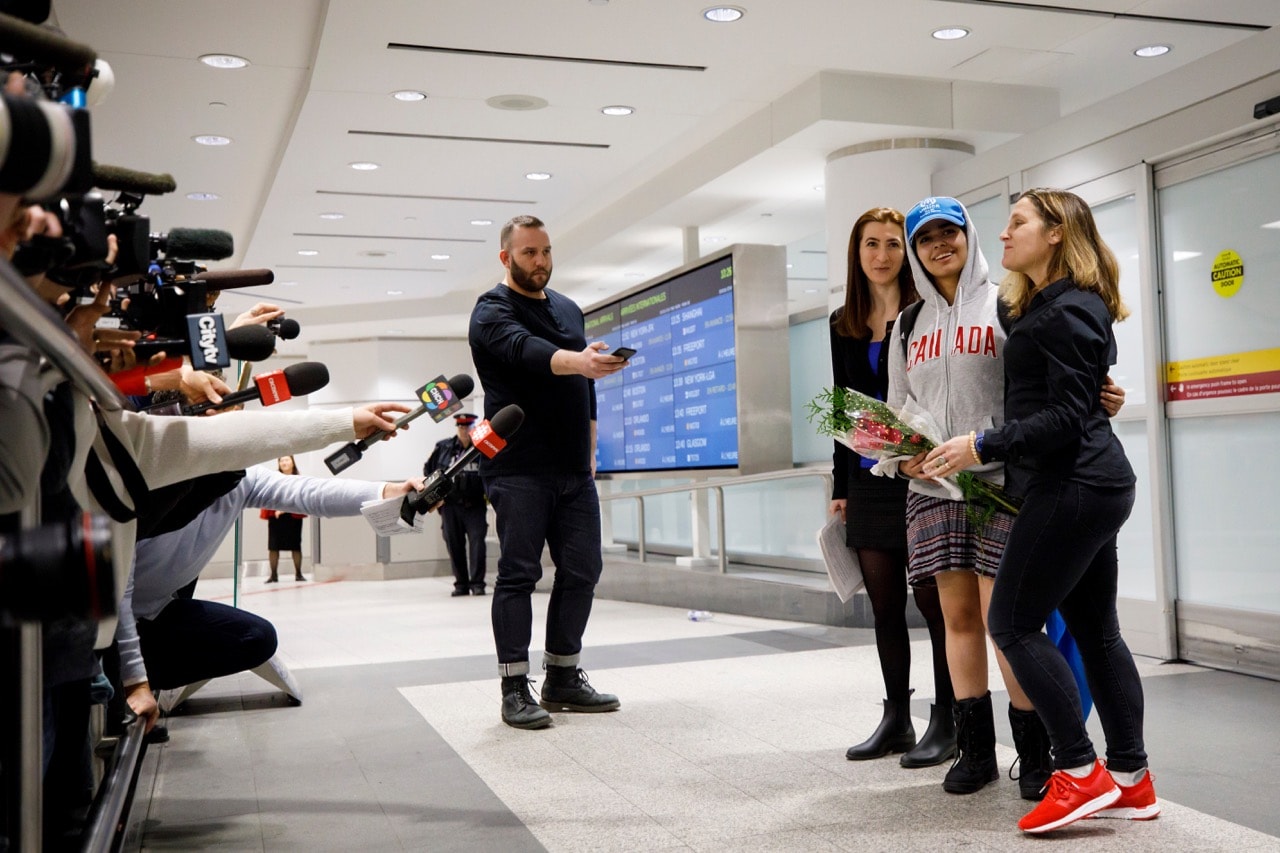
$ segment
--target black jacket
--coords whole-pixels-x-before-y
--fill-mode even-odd
[[[983,432],[983,459],[1006,461],[1006,490],[1015,495],[1025,495],[1034,484],[1047,480],[1070,480],[1102,487],[1132,486],[1136,478],[1099,399],[1102,385],[1110,366],[1116,362],[1117,348],[1109,313],[1100,295],[1078,288],[1071,279],[1063,279],[1050,284],[1034,296],[1026,312],[1014,322],[1004,348],[1005,396],[1005,423],[999,428]]]
[[[454,487],[444,500],[446,506],[476,507],[485,505],[485,494],[482,480],[479,474],[479,456],[466,464],[453,478]],[[454,436],[437,443],[423,470],[424,476],[429,477],[437,471],[442,471],[449,467],[465,450],[459,438]]]

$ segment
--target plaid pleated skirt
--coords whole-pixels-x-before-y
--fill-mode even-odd
[[[906,528],[906,511],[907,479],[875,476],[866,469],[854,467],[849,476],[847,487],[846,526],[846,544],[851,547],[884,550],[903,550],[907,547]]]
[[[908,582],[912,585],[923,585],[939,573],[947,571],[972,571],[987,577],[994,578],[1014,520],[1013,515],[998,510],[978,531],[966,512],[966,503],[908,492],[906,504],[906,514],[908,549]]]

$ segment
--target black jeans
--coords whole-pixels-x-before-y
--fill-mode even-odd
[[[488,529],[486,506],[482,503],[478,506],[468,507],[446,504],[440,510],[443,537],[448,551],[455,580],[455,589],[462,591],[474,590],[481,591],[485,589],[486,561],[487,557],[485,539]]]
[[[156,689],[172,689],[196,682],[249,670],[269,660],[277,649],[277,637],[274,627],[265,619],[249,612],[213,602],[191,599],[174,599],[153,620],[137,619],[137,628],[149,684]]]
[[[1121,637],[1116,609],[1117,573],[1116,537],[1134,504],[1134,488],[1100,488],[1070,481],[1053,481],[1032,487],[1014,524],[996,576],[988,614],[990,632],[1044,722],[1052,743],[1055,769],[1078,767],[1094,762],[1096,754],[1085,727],[1078,688],[1065,660],[1042,630],[1052,609],[1059,609],[1080,650],[1090,688],[1106,738],[1109,769],[1128,773],[1148,765],[1143,740],[1144,693],[1132,655]]]
[[[594,589],[602,570],[600,507],[594,481],[588,473],[557,475],[509,475],[485,479],[486,492],[495,510],[500,552],[492,606],[492,622],[499,664],[528,662],[532,625],[531,595],[542,574],[541,558],[545,542],[556,570],[547,613],[545,651],[556,656],[571,657],[578,655],[594,597]]]

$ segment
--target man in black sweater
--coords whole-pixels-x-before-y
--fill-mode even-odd
[[[616,710],[620,705],[616,696],[595,692],[578,666],[582,640],[602,566],[599,501],[594,482],[596,407],[594,380],[621,370],[626,361],[604,353],[605,342],[586,343],[583,314],[575,302],[547,287],[552,271],[551,244],[543,223],[533,216],[518,216],[502,227],[499,257],[507,271],[503,282],[479,297],[470,319],[469,343],[484,394],[485,418],[514,402],[525,412],[524,424],[501,453],[481,461],[480,471],[490,503],[494,506],[501,554],[494,589],[492,619],[503,691],[502,720],[515,728],[539,729],[551,724],[550,710],[592,712]],[[545,543],[556,569],[548,610],[544,654],[545,681],[538,704],[531,697],[528,678],[532,617],[531,595],[542,574],[541,557]]]

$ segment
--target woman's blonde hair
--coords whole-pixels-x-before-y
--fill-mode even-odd
[[[1100,236],[1090,208],[1079,196],[1064,190],[1037,188],[1025,191],[1019,198],[1028,200],[1036,209],[1047,228],[1061,227],[1063,239],[1054,246],[1048,269],[1050,282],[1069,276],[1078,288],[1097,293],[1103,300],[1114,323],[1123,320],[1129,315],[1119,292],[1119,265],[1113,253]],[[1025,312],[1035,292],[1035,285],[1024,273],[1010,271],[1000,286],[1001,297],[1015,318]]]

